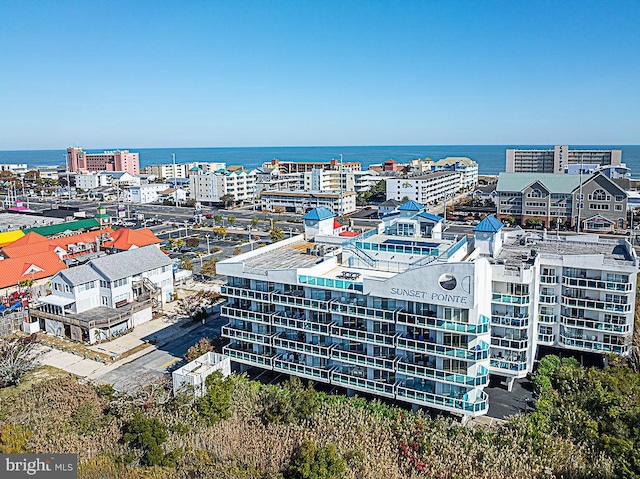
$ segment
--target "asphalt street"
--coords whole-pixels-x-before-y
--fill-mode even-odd
[[[185,364],[183,358],[188,349],[203,337],[215,337],[220,334],[220,330],[225,321],[218,319],[214,320],[208,319],[206,324],[165,345],[160,346],[149,353],[135,360],[96,378],[96,382],[111,383],[117,391],[133,391],[162,377],[170,378],[169,373]]]

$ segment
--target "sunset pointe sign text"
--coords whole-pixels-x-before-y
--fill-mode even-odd
[[[427,292],[419,290],[399,288],[392,287],[389,292],[394,295],[417,298],[424,300],[433,300],[467,305],[469,297],[454,294],[434,292]]]

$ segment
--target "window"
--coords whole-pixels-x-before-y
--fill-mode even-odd
[[[615,205],[615,211],[622,211],[622,205]]]
[[[606,192],[605,190],[601,189],[596,189],[590,196],[589,194],[589,199],[597,201],[610,201],[610,197]]]
[[[624,200],[624,196],[620,195],[616,195],[615,197],[615,201],[618,202],[622,202]]]

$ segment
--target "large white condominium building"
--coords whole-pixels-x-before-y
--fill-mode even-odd
[[[235,202],[250,202],[254,200],[256,183],[256,175],[252,172],[247,172],[243,170],[232,171],[226,170],[220,170],[213,172],[201,170],[197,168],[192,168],[189,177],[190,181],[189,188],[191,198],[206,205],[210,205],[214,203],[220,203],[225,201],[225,197],[230,198]]]
[[[593,164],[602,166],[609,165],[620,166],[622,161],[622,150],[617,149],[607,150],[579,150],[571,149],[566,145],[557,145],[552,149],[537,150],[533,149],[506,149],[506,172],[539,173],[565,173],[567,165],[589,165]]]
[[[411,201],[383,219],[379,226],[355,236],[351,232],[335,234],[333,213],[321,207],[304,215],[306,233],[218,263],[218,271],[229,279],[222,292],[229,298],[221,313],[228,323],[221,332],[231,343],[223,349],[237,368],[251,366],[302,377],[378,396],[467,416],[485,415],[489,407],[486,388],[491,373],[512,381],[530,371],[539,345],[586,352],[627,354],[633,322],[637,257],[627,241],[598,242],[593,236],[546,238],[519,230],[505,234],[499,221],[490,216],[476,227],[474,242],[442,233],[442,219],[426,212],[423,206]]]
[[[448,157],[436,161],[432,166],[433,171],[453,171],[461,173],[461,186],[464,188],[470,188],[474,186],[478,183],[478,163],[466,157]]]
[[[386,185],[386,200],[393,199],[399,201],[405,199],[412,200],[422,204],[434,204],[445,199],[446,197],[454,195],[460,191],[462,187],[461,178],[461,173],[457,171],[440,171],[418,176],[397,178],[393,177],[385,177]]]
[[[224,170],[226,167],[226,163],[222,162],[188,162],[186,163],[177,164],[170,163],[149,165],[144,168],[146,174],[153,175],[159,178],[188,178],[192,168],[198,168],[203,171],[213,171]]]

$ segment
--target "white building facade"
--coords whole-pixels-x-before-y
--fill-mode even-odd
[[[255,173],[241,170],[237,171],[220,170],[213,172],[208,172],[200,170],[190,171],[189,180],[190,198],[208,205],[222,202],[225,195],[229,195],[235,202],[250,202],[255,199],[256,177]]]
[[[461,189],[461,173],[457,172],[441,171],[418,176],[408,177],[385,177],[386,187],[386,200],[393,199],[399,201],[406,199],[415,201],[422,204],[434,204],[443,200],[447,197],[457,194]]]
[[[436,227],[441,221],[413,202],[407,202],[375,228],[349,239],[331,234],[334,217],[314,211],[305,216],[305,234],[217,263],[218,271],[229,278],[223,292],[229,299],[220,314],[230,322],[221,332],[231,342],[223,351],[237,367],[251,366],[303,377],[357,391],[469,417],[486,414],[489,404],[485,390],[491,373],[512,381],[531,371],[538,347],[545,346],[600,354],[608,352],[624,355],[629,351],[638,264],[632,246],[624,240],[610,243],[589,241],[586,236],[556,241],[547,238],[526,236],[524,232],[504,233],[500,222],[493,216],[477,225],[474,247],[463,238],[446,238]]]
[[[622,165],[622,150],[616,149],[609,150],[569,149],[569,145],[557,145],[552,149],[506,149],[506,172],[535,173],[564,173],[568,165],[593,164],[604,166],[609,165],[618,166]]]
[[[263,191],[260,197],[262,211],[274,211],[291,212],[302,214],[311,209],[319,207],[324,207],[340,215],[347,214],[356,211],[356,192],[326,191]]]

